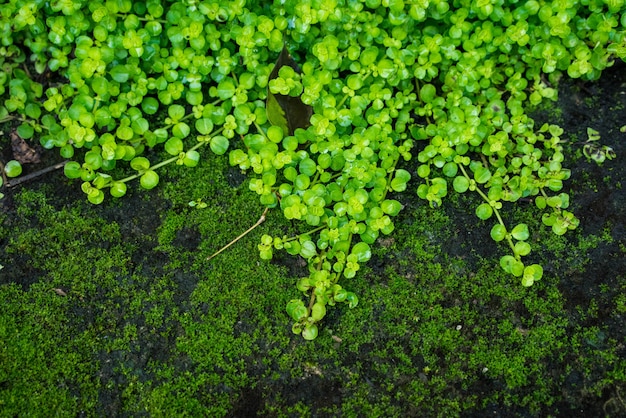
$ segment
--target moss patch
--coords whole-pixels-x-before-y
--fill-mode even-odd
[[[292,335],[284,306],[298,294],[294,284],[305,268],[299,259],[282,256],[269,263],[259,260],[256,247],[263,231],[295,233],[293,225],[271,211],[266,222],[227,251],[210,261],[205,259],[257,221],[263,209],[240,173],[228,166],[224,158],[209,157],[194,170],[168,166],[160,187],[150,192],[133,191],[122,201],[109,200],[97,207],[85,203],[76,185],[55,174],[45,182],[28,184],[0,201],[0,296],[4,302],[0,315],[0,408],[7,417],[27,412],[32,416],[144,416],[467,416],[619,416],[626,413],[626,340],[623,325],[626,303],[625,196],[620,186],[625,168],[619,158],[600,167],[579,158],[572,172],[573,209],[582,219],[579,230],[558,238],[541,226],[533,206],[520,204],[509,216],[531,224],[533,256],[546,267],[544,278],[528,290],[498,268],[497,261],[503,250],[489,238],[489,227],[468,211],[463,197],[434,211],[413,197],[399,196],[406,208],[397,219],[398,228],[376,246],[372,260],[353,278],[342,283],[360,296],[357,308],[330,310],[316,341],[310,343]],[[602,134],[602,141],[624,156],[626,140],[617,129],[623,124],[624,72],[609,72],[596,90],[604,100],[575,111],[598,112],[577,124],[572,112],[578,94],[561,93],[561,117],[567,131],[579,135],[592,123]],[[204,209],[190,208],[187,202],[200,199],[210,204]],[[571,158],[578,150],[573,142]]]

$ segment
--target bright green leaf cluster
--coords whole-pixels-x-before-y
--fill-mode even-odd
[[[297,283],[310,302],[293,299],[286,309],[294,321],[293,331],[313,340],[328,307],[343,301],[354,307],[358,298],[339,284],[340,279],[355,277],[379,235],[394,231],[393,219],[403,207],[399,194],[409,189],[412,175],[402,163],[417,159],[417,194],[436,209],[452,193],[475,193],[481,200],[473,210],[480,220],[496,220],[490,234],[495,241],[508,243],[511,253],[501,258],[501,267],[528,286],[543,276],[542,266],[521,261],[531,253],[530,232],[524,221],[507,228],[501,212],[521,199],[532,200],[544,213],[541,220],[558,235],[577,227],[578,219],[568,210],[569,196],[562,190],[571,173],[564,165],[563,129],[549,123],[537,128],[527,108],[556,98],[558,80],[565,75],[594,81],[614,60],[626,58],[626,3],[622,1],[483,1],[465,0],[425,2],[394,0],[286,0],[272,3],[241,0],[218,2],[140,0],[47,2],[27,0],[0,5],[0,122],[12,122],[18,136],[39,142],[46,149],[56,148],[69,161],[63,169],[68,178],[80,179],[89,202],[103,203],[106,189],[115,198],[125,195],[128,181],[137,179],[144,190],[157,186],[159,168],[169,163],[194,168],[208,149],[218,156],[228,153],[229,163],[251,174],[249,186],[264,204],[303,226],[300,234],[292,237],[264,235],[259,246],[261,259],[270,259],[277,250],[307,259],[309,274]],[[591,132],[583,154],[599,163],[614,156],[612,150],[597,144],[598,135]]]

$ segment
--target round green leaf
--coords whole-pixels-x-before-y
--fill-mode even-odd
[[[304,190],[308,188],[310,184],[310,177],[304,174],[300,174],[298,175],[297,175],[294,181],[294,185],[297,189],[302,190]]]
[[[116,131],[116,136],[121,139],[124,140],[130,140],[134,137],[134,132],[132,128],[128,126],[119,126]]]
[[[199,162],[200,158],[200,154],[195,150],[191,150],[186,152],[184,157],[183,160],[183,164],[188,167],[196,167]]]
[[[15,177],[19,176],[22,172],[22,167],[20,163],[15,160],[11,160],[6,163],[6,164],[4,168],[5,174],[6,172],[7,177]]]
[[[545,209],[546,205],[547,205],[546,198],[542,196],[538,196],[537,198],[536,196],[535,202],[536,206],[540,209]]]
[[[490,234],[493,240],[497,242],[501,241],[505,238],[507,233],[506,229],[503,225],[498,223],[493,226],[491,230]]]
[[[529,238],[529,232],[527,224],[522,223],[515,226],[511,232],[512,237],[516,239],[521,241],[525,240]]]
[[[16,130],[17,133],[21,138],[26,139],[31,139],[34,134],[34,129],[30,124],[26,123],[22,123]]]
[[[171,137],[165,144],[165,149],[167,153],[173,156],[177,156],[178,155],[183,151],[183,146],[184,148],[183,141],[179,138],[175,137]]]
[[[111,184],[110,192],[113,197],[121,197],[125,195],[127,191],[127,187],[125,183],[118,181],[116,181]]]
[[[344,302],[346,299],[348,295],[348,293],[345,289],[341,288],[335,292],[334,297],[335,302]]]
[[[293,299],[287,303],[286,310],[289,316],[295,321],[299,321],[307,316],[307,309],[305,306],[303,301],[298,299]]]
[[[397,216],[400,211],[403,207],[401,203],[396,200],[388,199],[381,202],[380,206],[383,212],[388,215],[393,216]]]
[[[149,115],[155,115],[158,110],[159,106],[159,102],[156,98],[152,97],[144,97],[143,101],[142,101],[141,105],[143,112]]]
[[[223,136],[219,135],[212,138],[211,139],[210,143],[210,147],[213,153],[217,155],[223,155],[227,150],[229,146],[229,142],[227,138]]]
[[[150,163],[148,159],[144,157],[134,157],[130,162],[130,164],[131,168],[137,171],[141,171],[149,169],[150,165]]]
[[[531,245],[524,241],[518,241],[514,246],[514,250],[517,255],[521,256],[525,256],[529,254],[531,250]]]
[[[114,67],[113,67],[110,72],[111,76],[116,82],[121,83],[125,83],[129,80],[130,76],[130,73],[128,69],[125,65],[118,65]]]
[[[313,340],[317,337],[318,333],[318,329],[317,325],[313,324],[306,324],[302,332],[302,335],[305,340]]]
[[[236,87],[231,79],[224,79],[218,84],[217,89],[217,95],[221,100],[225,100],[231,98],[235,93]]]
[[[430,168],[431,167],[427,164],[423,164],[418,167],[417,172],[418,176],[422,178],[427,178],[431,171]]]
[[[73,179],[81,177],[81,167],[79,163],[74,161],[69,161],[71,162],[66,163],[64,167],[64,173],[68,178]]]
[[[486,168],[482,166],[479,166],[474,173],[474,177],[477,183],[482,184],[486,183],[490,179],[492,175],[489,169]]]
[[[64,158],[68,159],[73,157],[74,153],[74,148],[71,144],[67,144],[63,146],[62,146],[59,151],[61,156]]]
[[[317,253],[317,249],[315,243],[312,241],[308,240],[301,243],[301,245],[300,254],[303,258],[308,259],[316,255]]]
[[[40,106],[36,103],[28,103],[25,107],[24,111],[26,115],[32,119],[38,119],[41,115],[41,110]]]
[[[359,242],[353,246],[351,253],[356,255],[359,262],[364,262],[368,261],[371,257],[371,251],[370,247],[367,243],[363,242]]]
[[[203,118],[196,120],[195,125],[196,128],[199,133],[203,135],[207,135],[210,134],[213,129],[213,123],[211,119],[209,118]]]
[[[468,190],[470,183],[470,182],[466,177],[462,176],[458,176],[454,178],[453,183],[453,187],[456,192],[461,193],[462,193]]]
[[[310,314],[311,319],[312,319],[317,322],[321,320],[326,314],[326,308],[324,304],[319,302],[318,302],[313,305],[313,306],[311,310],[311,316]]]
[[[532,264],[524,268],[522,279],[522,285],[527,287],[532,285],[536,281],[541,280],[543,273],[543,269],[541,265],[536,264]]]
[[[190,133],[190,129],[189,125],[183,122],[179,122],[172,127],[172,133],[175,137],[182,138],[186,138]]]
[[[506,255],[500,258],[500,264],[504,271],[518,277],[523,275],[524,269],[524,264],[511,255]]]
[[[140,184],[144,189],[148,189],[148,190],[153,188],[157,185],[159,181],[159,177],[157,173],[156,172],[152,170],[148,170],[141,176],[140,180]]]
[[[93,170],[97,170],[102,166],[103,160],[103,159],[99,151],[91,150],[85,154],[85,165],[89,167],[89,168]]]
[[[425,103],[429,103],[432,102],[436,95],[436,88],[431,84],[426,84],[421,87],[419,94],[419,98]]]
[[[316,171],[317,167],[317,164],[313,160],[309,158],[306,158],[301,161],[299,165],[299,172],[309,177],[314,175]]]
[[[458,167],[456,163],[452,162],[447,162],[443,167],[442,172],[448,177],[454,177],[457,175],[458,171]]]
[[[171,119],[175,121],[180,121],[185,115],[185,108],[181,105],[175,104],[168,106],[168,114]]]
[[[141,117],[135,120],[131,123],[131,128],[135,133],[139,135],[143,135],[148,131],[149,127],[149,123],[146,119]]]
[[[493,213],[493,209],[490,205],[486,203],[483,203],[476,208],[476,213],[477,217],[483,220],[487,220],[491,217]]]
[[[104,199],[104,194],[101,190],[94,188],[92,188],[87,194],[87,195],[89,202],[96,205],[102,203]]]
[[[356,307],[358,304],[358,298],[355,293],[349,291],[346,297],[346,302],[348,302],[349,307],[352,308]]]

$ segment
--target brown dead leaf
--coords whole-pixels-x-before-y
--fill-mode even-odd
[[[40,163],[40,156],[38,152],[33,148],[28,145],[16,132],[12,132],[10,136],[14,159],[23,164],[36,163]]]
[[[63,290],[59,288],[55,288],[53,289],[56,294],[60,296],[67,296],[66,292]]]

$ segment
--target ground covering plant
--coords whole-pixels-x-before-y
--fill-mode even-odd
[[[264,234],[258,247],[261,259],[271,259],[277,250],[307,259],[308,274],[296,283],[309,300],[293,299],[286,305],[296,333],[313,340],[329,306],[344,302],[354,308],[358,296],[340,285],[341,277],[352,279],[372,255],[372,243],[395,230],[393,219],[402,209],[401,196],[414,173],[421,181],[416,194],[436,209],[450,193],[474,192],[482,199],[474,210],[479,219],[491,222],[491,239],[506,243],[511,253],[501,257],[500,266],[527,287],[543,277],[543,266],[522,259],[531,253],[530,220],[508,219],[505,209],[512,204],[531,200],[543,212],[541,221],[559,236],[579,226],[562,183],[572,175],[564,165],[562,129],[554,124],[535,125],[528,108],[557,97],[556,87],[561,76],[594,80],[616,60],[626,58],[626,3],[622,0],[597,1],[478,1],[327,0],[258,2],[234,1],[56,1],[24,0],[1,5],[0,119],[23,139],[38,141],[46,149],[58,148],[62,157],[72,160],[64,167],[66,177],[80,179],[89,202],[102,203],[106,191],[116,198],[126,195],[128,182],[138,178],[141,187],[152,190],[159,182],[158,169],[171,163],[195,168],[207,148],[217,155],[227,154],[230,164],[250,174],[249,188],[258,194],[262,204],[301,224],[296,235]],[[417,159],[416,173],[407,170],[407,161]],[[598,146],[584,149],[591,155],[597,155]],[[17,174],[14,162],[8,168]]]

